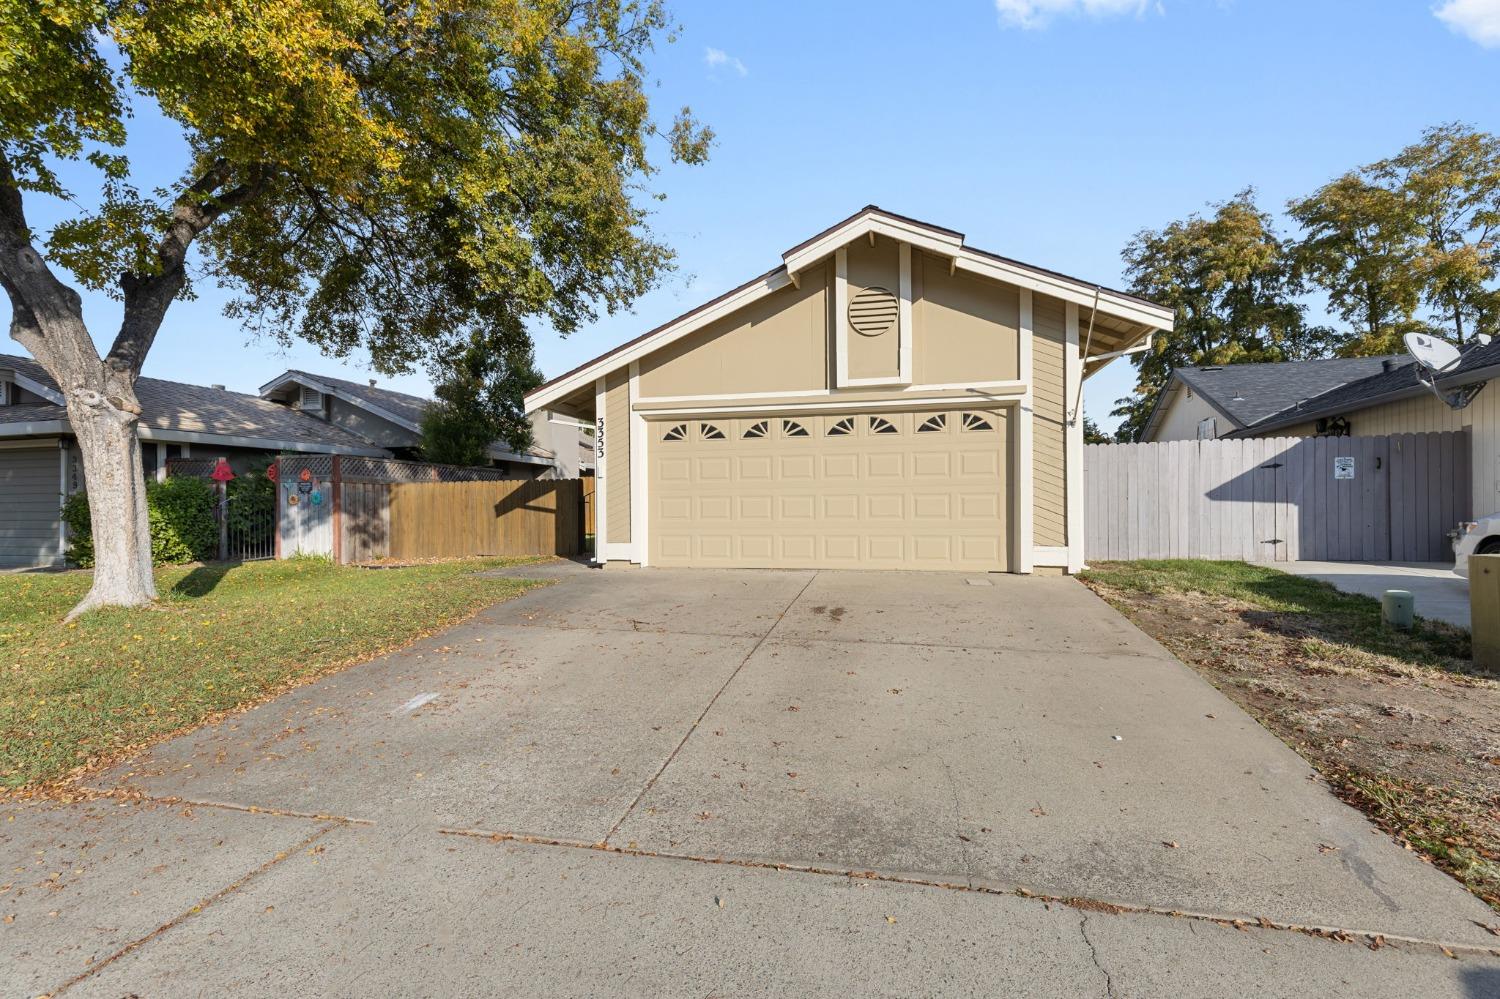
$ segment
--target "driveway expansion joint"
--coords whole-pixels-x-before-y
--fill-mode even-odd
[[[108,789],[104,788],[86,787],[81,789],[97,797],[125,801],[134,801],[160,805],[210,808],[252,814],[261,814],[277,817],[330,822],[341,825],[372,826],[376,824],[374,820],[327,813],[315,813],[230,802],[191,799],[178,796],[154,796],[121,786]]]
[[[202,912],[224,898],[240,890],[283,861],[306,849],[332,830],[343,827],[344,823],[335,821],[323,826],[293,846],[277,853],[260,865],[144,935],[128,943],[45,994],[54,999],[119,959],[133,952]]]
[[[631,857],[823,876],[1032,900],[1047,905],[1063,905],[1090,914],[1155,916],[1213,924],[1242,931],[1263,930],[1295,933],[1333,942],[1362,945],[1373,951],[1388,947],[1437,952],[1450,958],[1469,957],[1500,958],[1500,948],[1363,929],[1300,923],[1136,903],[1118,902],[1073,895],[1040,894],[1021,886],[981,882],[963,883],[867,870],[836,868],[793,862],[759,860],[721,855],[711,856],[613,845],[604,840],[594,842],[478,828],[437,827],[437,834],[505,843],[582,850]]]
[[[818,577],[818,571],[814,570],[805,583],[780,612],[765,633],[760,636],[714,694],[657,771],[649,778],[624,812],[606,834],[601,843],[607,843],[619,830],[653,787],[663,772],[668,768],[728,687],[781,623],[789,611]]]

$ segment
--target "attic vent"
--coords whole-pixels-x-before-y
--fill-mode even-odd
[[[888,290],[880,287],[870,287],[858,292],[852,299],[848,307],[849,323],[854,330],[864,336],[875,337],[887,332],[895,325],[899,312],[899,305],[896,296]]]
[[[299,408],[303,410],[321,410],[323,401],[321,392],[306,386],[300,386],[299,403]]]

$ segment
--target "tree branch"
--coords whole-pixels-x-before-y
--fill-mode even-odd
[[[157,244],[156,255],[159,265],[157,272],[143,275],[125,271],[118,281],[124,297],[124,313],[119,331],[104,362],[116,371],[128,373],[132,380],[138,376],[168,308],[186,284],[186,258],[193,241],[219,217],[251,201],[264,190],[268,175],[258,169],[251,169],[249,179],[221,193],[220,188],[232,180],[234,172],[222,158],[212,162],[196,180],[185,189],[174,204],[171,221]]]

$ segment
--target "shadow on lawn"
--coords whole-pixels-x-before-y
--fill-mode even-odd
[[[1478,676],[1492,675],[1473,667],[1470,633],[1440,621],[1420,618],[1411,632],[1401,633],[1383,625],[1379,601],[1367,596],[1344,593],[1325,582],[1280,574],[1243,582],[1245,592],[1281,605],[1286,609],[1243,610],[1238,614],[1250,628],[1351,646],[1368,653],[1391,657],[1407,664],[1435,668],[1453,673]]]
[[[228,572],[240,565],[240,563],[217,563],[198,565],[171,587],[172,597],[196,598],[205,596],[213,591]]]

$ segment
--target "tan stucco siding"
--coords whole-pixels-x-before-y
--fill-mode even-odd
[[[1065,384],[1065,305],[1059,300],[1036,294],[1033,309],[1033,389],[1034,401],[1033,440],[1033,535],[1035,545],[1061,547],[1067,545],[1065,449],[1065,416],[1067,388]]]
[[[950,274],[948,262],[917,251],[913,255],[913,381],[918,384],[956,384],[1017,379],[1019,370],[1019,290],[1013,286],[963,274]]]
[[[801,275],[801,290],[788,286],[640,360],[640,393],[645,398],[814,390],[828,388],[828,309],[831,268],[823,265]]]
[[[606,379],[605,416],[605,446],[606,536],[607,543],[628,543],[631,539],[631,469],[629,381],[628,368],[611,373]]]
[[[1179,382],[1174,389],[1172,398],[1168,401],[1166,411],[1151,441],[1198,440],[1198,427],[1204,419],[1215,419],[1215,437],[1223,436],[1234,429],[1234,424],[1215,410],[1199,395]]]
[[[878,288],[893,295],[899,295],[900,282],[899,244],[891,239],[877,238],[873,247],[863,240],[847,247],[847,301],[852,303],[860,292],[867,289]],[[879,335],[863,335],[850,326],[848,330],[848,376],[853,379],[880,378],[894,379],[900,375],[900,330],[895,325]]]

